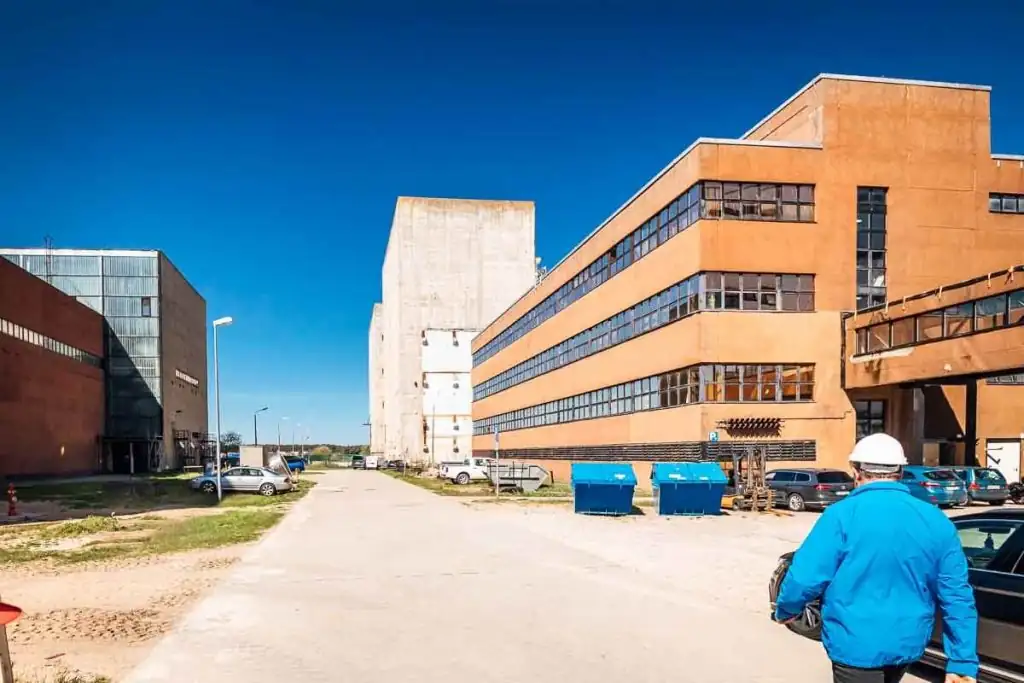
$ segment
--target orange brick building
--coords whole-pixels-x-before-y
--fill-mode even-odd
[[[564,479],[573,460],[634,460],[642,482],[650,462],[695,457],[728,459],[747,443],[766,444],[771,460],[842,466],[858,434],[884,429],[903,439],[913,460],[970,458],[970,437],[983,461],[987,440],[1015,442],[1019,459],[1024,388],[981,380],[937,387],[929,376],[891,383],[875,371],[849,383],[866,365],[852,362],[858,327],[891,315],[893,302],[952,283],[1015,266],[1024,241],[1024,157],[993,154],[990,147],[989,87],[821,74],[739,139],[698,139],[575,248],[543,280],[474,339],[474,451],[492,452],[497,429],[502,456],[541,462]],[[1002,374],[1018,369],[1013,363],[988,370]],[[971,400],[977,403],[976,419],[967,420]]]
[[[88,474],[101,471],[101,439],[104,427],[105,401],[103,368],[104,342],[103,316],[6,260],[0,257],[0,479],[11,476]]]

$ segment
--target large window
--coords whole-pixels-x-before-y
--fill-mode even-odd
[[[734,310],[784,312],[814,311],[814,291],[815,279],[813,275],[714,272],[694,275],[596,324],[590,328],[474,386],[474,400],[480,400],[545,373],[564,366],[700,311],[715,310]]]
[[[871,434],[885,433],[886,401],[882,400],[858,400],[854,402],[856,417],[856,436],[858,440]]]
[[[1020,194],[998,193],[990,193],[989,198],[989,211],[995,213],[1024,214],[1024,195]]]
[[[954,304],[943,308],[876,324],[856,330],[856,355],[881,352],[889,349],[938,341],[964,335],[990,331],[1024,323],[1024,288],[991,296],[982,299]]]
[[[509,431],[706,402],[725,402],[748,403],[812,401],[814,388],[814,365],[762,364],[754,365],[704,364],[688,367],[607,387],[474,421],[474,435],[489,435],[496,427],[500,431]]]
[[[474,366],[482,363],[545,321],[687,228],[699,219],[810,222],[815,221],[815,186],[811,184],[791,184],[709,181],[697,182],[648,219],[555,291],[472,354]]]
[[[875,187],[857,187],[857,194],[857,308],[861,309],[885,303],[887,288],[886,273],[887,189]]]

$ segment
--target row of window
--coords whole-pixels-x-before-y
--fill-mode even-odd
[[[789,402],[812,401],[814,392],[814,365],[746,364],[700,364],[572,396],[474,421],[474,435],[531,428],[706,402]]]
[[[924,343],[1016,325],[1024,321],[1024,288],[974,301],[957,304],[940,309],[877,324],[856,331],[856,354],[862,354],[881,352],[889,349]]]
[[[694,275],[631,307],[475,386],[473,400],[480,400],[545,373],[562,367],[702,310],[814,311],[814,275],[764,274],[710,272]]]
[[[1024,195],[1020,194],[998,193],[990,193],[989,198],[989,211],[995,213],[1024,214]]]
[[[102,367],[102,359],[90,353],[54,339],[45,335],[31,330],[7,320],[0,318],[0,333],[46,349],[50,351],[67,357],[82,363],[96,367]]]
[[[699,219],[752,220],[814,222],[814,185],[704,181],[695,184],[602,255],[474,353],[473,362],[476,366],[491,357],[560,311],[690,226]]]
[[[1,254],[0,256],[44,279],[48,276],[134,276],[154,277],[158,276],[158,259],[156,254],[135,256],[85,255],[77,255],[55,254],[49,255]]]

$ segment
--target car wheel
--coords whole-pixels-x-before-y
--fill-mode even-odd
[[[270,483],[265,483],[259,487],[259,493],[264,496],[270,497],[276,495],[276,489],[274,485]]]
[[[203,482],[200,488],[202,492],[208,494],[212,494],[216,492],[216,487],[215,482],[207,481]]]
[[[1004,505],[1006,501],[1004,500],[993,500],[995,501],[990,501],[990,505],[995,506],[1000,506]]]
[[[800,494],[792,493],[787,500],[788,509],[794,512],[799,512],[804,510],[806,506],[804,499]]]
[[[467,485],[470,481],[470,477],[468,473],[463,472],[463,473],[458,474],[455,480],[457,484],[462,485]]]

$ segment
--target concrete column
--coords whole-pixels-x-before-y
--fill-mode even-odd
[[[909,461],[915,463],[922,463],[924,455],[923,452],[923,446],[925,426],[925,402],[924,393],[921,388],[915,388],[911,390],[912,395],[911,399],[912,405],[910,439],[910,449],[907,454]]]

